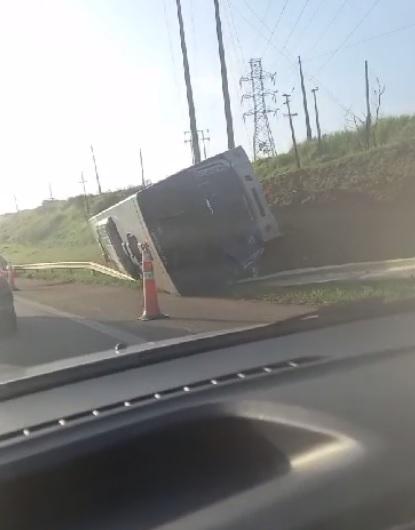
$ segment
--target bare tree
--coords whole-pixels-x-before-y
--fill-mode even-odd
[[[373,91],[373,95],[375,111],[375,120],[372,129],[373,142],[376,147],[377,144],[376,132],[379,120],[380,115],[380,111],[382,103],[382,98],[386,90],[386,85],[382,84],[379,78],[376,78],[376,82],[377,86]]]
[[[351,131],[355,130],[357,142],[360,150],[364,148],[364,144],[361,140],[365,127],[366,122],[365,119],[353,113],[350,108],[346,113],[345,118],[345,129]]]

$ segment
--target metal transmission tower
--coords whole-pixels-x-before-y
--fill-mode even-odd
[[[259,58],[249,60],[250,68],[250,72],[249,76],[240,78],[240,84],[246,83],[250,83],[250,92],[242,96],[242,99],[253,99],[253,108],[243,114],[244,121],[247,116],[253,116],[254,120],[253,149],[254,161],[262,155],[267,157],[276,155],[275,145],[268,118],[269,113],[276,113],[278,109],[272,108],[268,108],[266,98],[271,95],[275,103],[276,91],[265,90],[265,82],[270,81],[275,85],[275,73],[272,74],[264,71],[262,67],[262,60]]]

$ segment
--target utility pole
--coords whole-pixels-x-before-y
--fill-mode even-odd
[[[366,120],[365,124],[366,130],[366,139],[367,147],[369,150],[370,146],[371,120],[371,113],[369,95],[370,88],[369,87],[368,65],[368,61],[366,59],[365,62],[365,77],[366,99],[366,109],[367,107],[366,116]]]
[[[285,115],[289,118],[289,121],[291,130],[292,140],[295,154],[297,166],[299,168],[301,168],[300,160],[297,146],[294,128],[292,118],[298,115],[297,113],[291,113],[290,104],[290,100],[289,102],[291,95],[289,94],[283,94],[284,99],[285,97],[285,102],[283,103],[287,106],[288,114]]]
[[[219,0],[214,0],[216,27],[218,42],[218,46],[221,69],[222,88],[224,103],[224,107],[227,131],[228,149],[233,149],[235,145],[233,123],[230,101],[225,54],[223,42],[221,21],[220,16]]]
[[[270,80],[275,84],[275,75],[264,71],[262,67],[262,60],[259,58],[249,60],[250,72],[249,76],[240,78],[240,84],[247,82],[252,86],[250,92],[243,95],[241,99],[252,99],[253,103],[253,107],[247,112],[243,114],[244,121],[247,116],[253,116],[254,120],[253,149],[254,160],[257,160],[262,154],[268,157],[276,155],[276,151],[273,136],[270,127],[268,117],[268,113],[275,113],[277,109],[270,109],[267,105],[266,97],[271,96],[275,100],[276,91],[265,90],[265,81]]]
[[[206,146],[206,142],[210,141],[210,136],[205,136],[205,133],[209,134],[209,129],[203,130],[197,130],[198,136],[201,140],[203,144],[203,148],[204,160],[206,160],[207,156]],[[189,139],[188,137],[191,133],[190,131],[186,131],[184,132],[185,138],[184,143],[186,143],[190,144],[192,156],[193,163],[195,163],[194,161],[192,144],[192,140],[191,135]]]
[[[141,173],[142,187],[144,190],[145,186],[144,167],[143,164],[142,150],[140,146],[139,153],[140,159]]]
[[[192,133],[189,131],[185,131],[184,134],[184,143],[190,145],[190,148],[192,160],[192,164],[194,165],[195,163],[194,151],[192,143],[192,138],[190,137],[191,138],[186,137]]]
[[[298,56],[299,69],[300,73],[301,85],[303,97],[303,102],[305,117],[306,128],[307,140],[310,141],[312,140],[312,132],[311,128],[307,102],[307,98],[302,67],[301,58],[302,57]]]
[[[319,90],[318,87],[314,87],[316,88],[311,89],[314,99],[314,104],[315,112],[316,124],[318,143],[319,147],[321,147],[321,132],[318,109],[316,92]]]
[[[205,132],[209,135],[209,129],[205,129],[207,130],[198,130],[198,134],[201,136],[201,140],[203,144],[203,149],[204,157],[205,161],[207,159],[206,142],[210,142],[210,136],[206,136],[205,137]]]
[[[191,133],[193,156],[194,163],[199,163],[201,159],[199,142],[198,141],[197,128],[195,110],[190,76],[190,72],[187,51],[181,7],[180,0],[176,0],[177,12],[179,25],[181,46],[183,61],[184,75],[186,87],[189,112],[190,129]]]
[[[84,173],[82,171],[81,173],[81,179],[79,182],[82,186],[83,187],[84,201],[85,212],[87,217],[89,216],[89,203],[86,188],[86,184],[87,182],[84,177]]]
[[[54,199],[52,190],[52,186],[50,182],[48,185],[49,193],[49,200],[53,201]]]
[[[19,212],[19,208],[17,199],[16,195],[13,195],[14,202],[15,206],[16,212]]]
[[[97,167],[96,160],[93,147],[94,146],[90,145],[90,148],[92,155],[93,162],[94,164],[96,179],[98,191],[98,194],[102,194],[102,192],[99,175]]]

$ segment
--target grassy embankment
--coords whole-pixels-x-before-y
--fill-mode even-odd
[[[393,302],[401,300],[415,299],[415,280],[409,279],[400,279],[398,280],[383,280],[359,282],[336,282],[304,286],[282,287],[267,287],[259,285],[247,286],[240,286],[234,290],[234,296],[243,299],[254,299],[283,304],[292,304],[324,306],[324,305],[355,302],[371,299],[377,299],[386,302]]]
[[[100,250],[94,238],[85,213],[84,197],[79,196],[65,200],[46,203],[37,208],[0,216],[0,253],[15,264],[44,262],[71,261],[91,261],[104,264]],[[44,272],[34,272],[33,276],[50,280],[81,281],[91,283],[120,283],[121,281],[84,271],[54,271]],[[108,207],[131,194],[135,190],[130,189],[105,193],[100,196],[88,196],[90,216]]]
[[[255,164],[256,173],[266,186],[271,186],[276,193],[271,198],[275,204],[282,206],[288,205],[297,200],[297,195],[300,191],[309,195],[301,198],[308,200],[330,191],[361,192],[372,193],[373,199],[389,198],[382,195],[386,184],[388,192],[393,194],[400,186],[393,186],[414,175],[415,141],[415,116],[400,116],[381,119],[376,127],[375,138],[370,149],[365,149],[364,130],[350,131],[341,131],[325,136],[320,149],[316,141],[300,143],[298,147],[302,166],[301,170],[297,170],[293,150],[273,158],[259,160]]]

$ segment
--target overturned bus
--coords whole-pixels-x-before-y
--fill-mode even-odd
[[[209,293],[218,290],[242,277],[254,274],[265,244],[279,235],[278,225],[268,207],[260,184],[254,175],[248,158],[241,147],[237,147],[181,171],[141,191],[101,212],[90,219],[97,240],[107,261],[137,279],[141,272],[140,242],[147,242],[152,252],[158,287],[167,292],[184,295]]]

